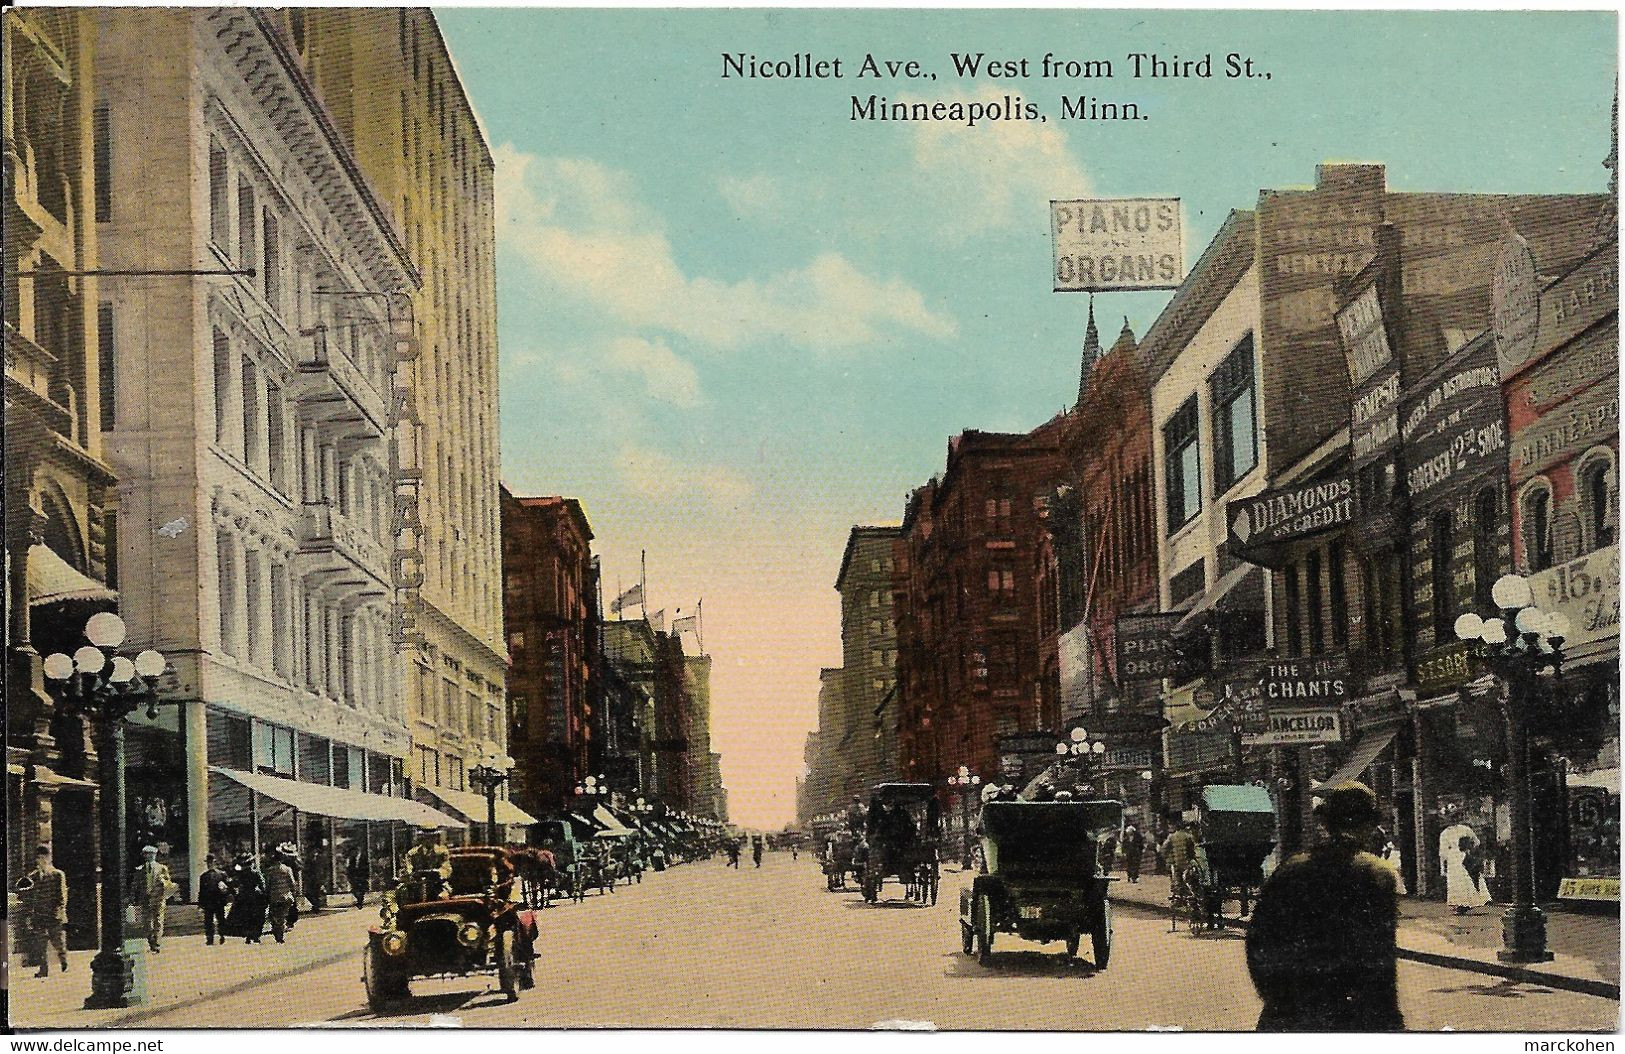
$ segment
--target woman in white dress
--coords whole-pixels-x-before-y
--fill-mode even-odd
[[[1440,834],[1439,855],[1441,872],[1446,881],[1446,899],[1459,915],[1489,903],[1490,899],[1482,881],[1482,867],[1469,869],[1468,853],[1479,851],[1480,842],[1472,827],[1457,821],[1444,829]]]

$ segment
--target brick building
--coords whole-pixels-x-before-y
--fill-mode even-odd
[[[603,729],[594,727],[603,709],[594,703],[598,650],[596,578],[590,547],[593,533],[578,500],[563,497],[516,497],[502,488],[503,571],[503,613],[509,657],[509,752],[516,762],[511,785],[512,796],[527,812],[550,816],[570,805],[575,785],[593,773]]]

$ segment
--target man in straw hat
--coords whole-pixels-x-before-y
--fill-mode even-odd
[[[1314,814],[1327,831],[1327,841],[1282,863],[1261,889],[1245,942],[1250,976],[1265,1006],[1256,1025],[1260,1031],[1396,1031],[1404,1028],[1397,998],[1396,932],[1398,912],[1398,877],[1392,866],[1366,850],[1381,816],[1375,794],[1365,784],[1350,782],[1322,789]]]
[[[144,845],[142,849],[143,862],[136,870],[130,889],[130,899],[140,911],[142,929],[152,952],[161,952],[161,940],[163,936],[167,900],[178,888],[172,879],[169,867],[158,861],[159,849],[152,845]]]

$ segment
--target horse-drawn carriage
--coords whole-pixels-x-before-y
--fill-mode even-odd
[[[1180,913],[1188,914],[1192,928],[1219,929],[1225,927],[1224,905],[1231,900],[1238,902],[1238,919],[1248,916],[1264,879],[1262,868],[1276,841],[1276,817],[1268,790],[1253,785],[1211,785],[1203,788],[1197,805],[1201,835],[1195,857],[1183,876],[1185,892],[1172,897],[1172,925],[1176,927]]]
[[[862,869],[862,857],[857,839],[848,831],[837,829],[829,831],[820,849],[820,863],[826,879],[827,889],[832,892],[844,889],[846,885],[846,877],[849,873],[861,881]]]
[[[982,873],[976,876],[970,888],[961,891],[960,920],[963,953],[976,954],[983,965],[990,965],[995,934],[1008,931],[1030,941],[1064,941],[1068,957],[1077,954],[1084,933],[1090,935],[1095,968],[1106,969],[1111,953],[1112,927],[1108,878],[1099,862],[1099,845],[1103,836],[1121,826],[1122,804],[1116,801],[991,801],[983,806],[981,821]]]
[[[941,835],[940,812],[934,789],[930,784],[908,783],[889,783],[877,786],[873,791],[866,819],[865,839],[867,851],[862,864],[861,883],[864,899],[870,903],[878,903],[885,881],[889,878],[903,883],[907,900],[923,905],[936,903],[939,884],[939,847]]]

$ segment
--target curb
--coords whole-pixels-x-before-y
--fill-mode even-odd
[[[1501,978],[1620,1001],[1622,988],[1619,983],[1572,976],[1512,964],[1487,961],[1470,957],[1423,951],[1399,947],[1396,954],[1399,959],[1445,968],[1480,973]],[[1167,917],[1167,905],[1135,899],[1113,899],[1114,906],[1133,908]],[[1242,930],[1249,928],[1246,920],[1226,919],[1226,927]]]

